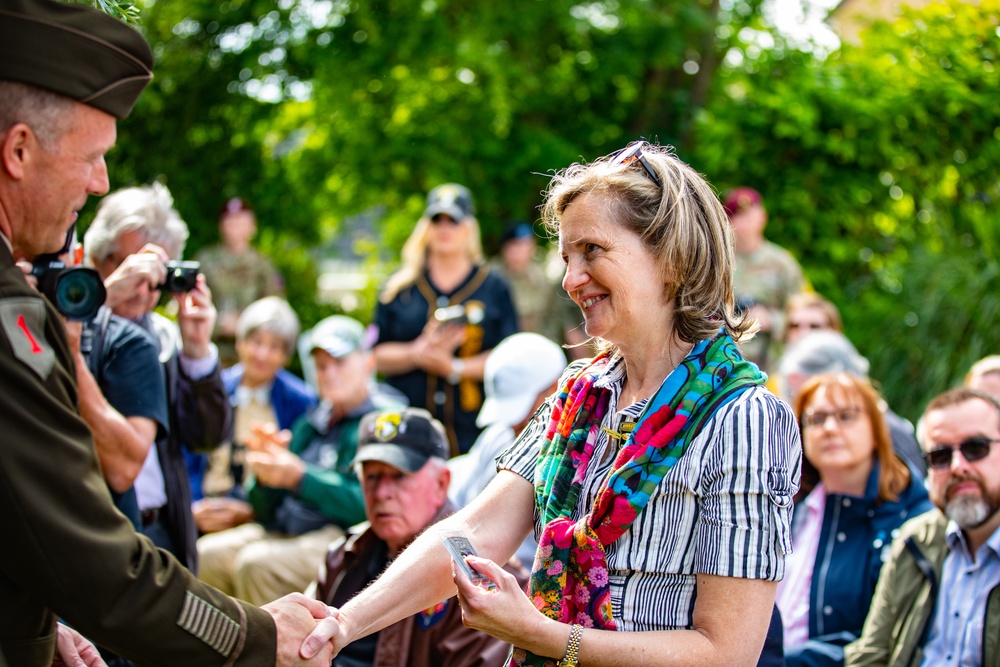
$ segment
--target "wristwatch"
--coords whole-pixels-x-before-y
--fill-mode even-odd
[[[570,635],[565,656],[562,661],[558,663],[558,667],[577,667],[578,663],[578,652],[582,635],[583,629],[582,625],[574,624],[571,629]]]

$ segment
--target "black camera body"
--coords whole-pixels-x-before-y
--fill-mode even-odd
[[[173,293],[182,293],[189,292],[195,288],[197,283],[197,277],[200,272],[200,263],[192,261],[169,261],[165,263],[167,273],[163,283],[156,288],[160,290]]]
[[[36,278],[39,292],[46,296],[60,314],[71,320],[90,321],[96,314],[106,299],[106,290],[99,274],[94,269],[78,266],[68,266],[58,259],[59,253],[51,253],[38,256],[32,263],[31,275]]]

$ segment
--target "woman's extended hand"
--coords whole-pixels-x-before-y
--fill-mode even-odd
[[[465,560],[472,568],[492,580],[496,586],[496,590],[488,590],[474,583],[453,565],[453,577],[457,586],[463,621],[465,625],[517,646],[524,647],[525,638],[538,635],[538,627],[548,621],[534,606],[521,588],[514,576],[489,559],[470,556]]]

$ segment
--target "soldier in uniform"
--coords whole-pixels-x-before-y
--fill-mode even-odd
[[[772,372],[781,353],[781,342],[784,336],[786,303],[792,296],[802,291],[804,281],[801,267],[788,251],[764,238],[764,230],[768,219],[760,193],[750,187],[737,187],[724,198],[724,207],[733,229],[735,256],[734,283],[736,291],[737,307],[749,312],[750,316],[758,321],[760,329],[756,337],[739,344],[744,355],[766,371]]]
[[[172,557],[152,546],[113,506],[98,465],[91,434],[78,413],[74,365],[64,325],[51,304],[29,287],[15,261],[58,250],[88,196],[104,194],[109,187],[104,155],[116,138],[115,119],[126,117],[151,76],[152,54],[143,37],[117,20],[83,5],[41,0],[0,0],[0,377],[5,378],[0,388],[0,536],[0,651],[7,664],[18,667],[48,667],[57,653],[68,664],[102,664],[79,635],[56,622],[56,614],[92,640],[144,665],[329,665],[330,655],[325,628],[336,629],[328,607],[300,596],[284,598],[262,609],[238,602],[199,582]],[[311,661],[302,659],[319,645],[324,647]],[[308,649],[303,649],[303,639],[318,628]]]
[[[518,317],[519,327],[522,332],[532,332],[549,335],[549,321],[552,312],[555,287],[548,279],[541,265],[536,261],[537,239],[531,224],[527,221],[517,220],[508,224],[501,241],[499,256],[490,263],[492,269],[507,280]]]
[[[236,347],[236,328],[239,317],[250,304],[266,296],[280,296],[283,292],[282,278],[270,260],[251,246],[251,240],[257,231],[255,212],[243,198],[233,197],[226,202],[219,214],[220,243],[200,250],[194,258],[200,263],[219,310],[215,341],[218,346],[222,365],[228,367],[238,362]]]

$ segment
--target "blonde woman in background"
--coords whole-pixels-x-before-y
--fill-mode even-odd
[[[388,383],[406,395],[411,405],[425,408],[446,427],[452,456],[467,452],[481,432],[475,423],[484,399],[483,375],[486,356],[502,339],[518,331],[517,316],[507,283],[484,264],[478,224],[470,191],[459,184],[444,184],[433,189],[428,195],[426,210],[402,249],[403,267],[390,277],[380,297],[374,318],[380,332],[374,350],[378,371]]]

